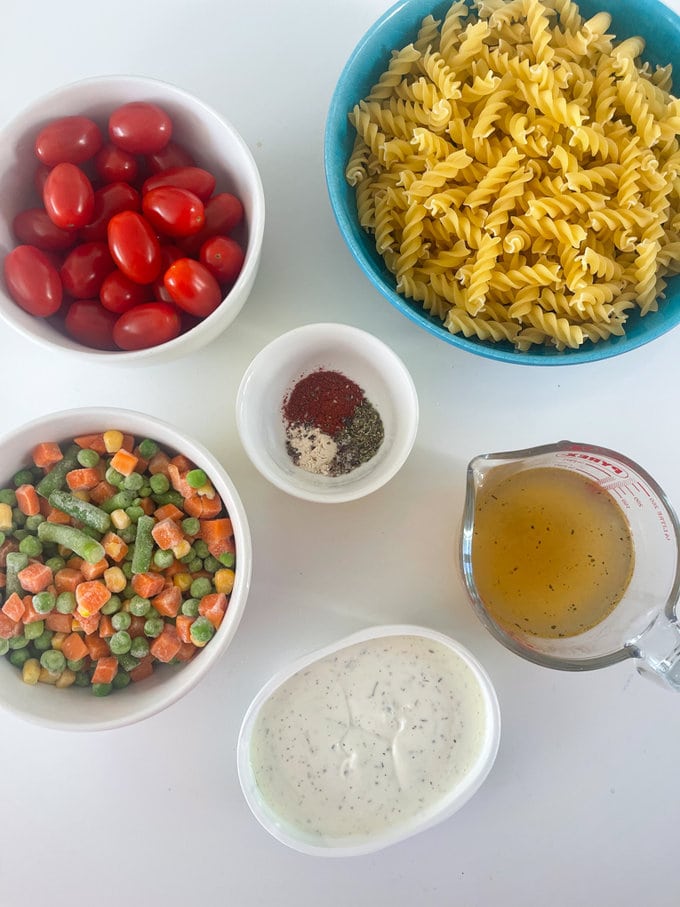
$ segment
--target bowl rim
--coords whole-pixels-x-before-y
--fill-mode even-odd
[[[215,311],[191,328],[170,341],[140,350],[99,350],[82,345],[72,338],[68,338],[75,346],[65,346],[33,332],[28,325],[14,318],[14,312],[8,307],[0,306],[0,318],[24,337],[46,349],[64,355],[75,355],[82,360],[104,364],[127,365],[167,360],[181,356],[211,343],[222,331],[221,322],[228,318],[225,328],[236,318],[247,299],[249,288],[256,278],[263,243],[266,207],[262,178],[251,150],[243,137],[230,120],[196,95],[170,81],[142,75],[114,73],[90,76],[65,83],[32,100],[0,125],[0,141],[4,144],[21,136],[31,129],[30,125],[21,126],[20,122],[35,110],[75,89],[88,86],[125,84],[161,90],[176,95],[179,101],[191,108],[200,110],[203,117],[219,124],[230,134],[243,160],[247,165],[248,179],[253,185],[252,215],[247,224],[247,242],[244,262],[240,273]],[[235,298],[242,293],[246,293],[242,301]],[[234,297],[230,307],[229,298],[233,293]],[[185,352],[185,345],[191,348]]]
[[[400,470],[410,455],[416,440],[419,422],[419,401],[414,381],[403,360],[387,343],[368,331],[349,324],[337,322],[313,322],[296,327],[279,335],[268,343],[256,354],[247,367],[239,384],[235,403],[237,430],[247,456],[261,475],[277,488],[297,498],[315,503],[345,503],[363,498],[387,484]],[[403,408],[400,414],[400,423],[403,428],[400,453],[388,468],[377,468],[359,478],[356,482],[335,486],[328,485],[327,490],[317,490],[300,485],[269,467],[269,460],[246,428],[249,392],[253,378],[275,349],[295,341],[300,345],[305,339],[310,343],[317,339],[333,339],[339,336],[354,341],[353,351],[358,357],[367,358],[364,349],[368,346],[381,351],[392,363],[403,398]],[[394,386],[395,381],[385,379],[385,383]],[[296,355],[292,350],[287,360]]]
[[[251,812],[262,827],[281,843],[306,855],[335,858],[365,855],[391,846],[430,828],[451,817],[467,803],[481,787],[491,771],[499,751],[501,732],[501,715],[498,697],[488,672],[474,654],[456,639],[426,626],[407,624],[385,624],[368,626],[296,658],[281,667],[261,686],[249,704],[242,721],[236,747],[237,772],[242,792]],[[375,639],[389,638],[393,636],[414,636],[438,642],[456,654],[470,669],[478,685],[484,701],[487,725],[482,746],[474,764],[456,787],[457,795],[449,794],[439,808],[433,808],[419,821],[412,820],[400,829],[392,829],[359,842],[334,845],[314,844],[296,834],[294,828],[283,821],[277,823],[273,810],[269,813],[259,797],[249,755],[249,751],[253,730],[260,709],[271,695],[288,679],[311,664],[353,645]]]
[[[468,353],[512,365],[539,366],[567,366],[604,361],[638,349],[677,328],[680,323],[680,299],[673,318],[655,318],[653,324],[641,334],[623,336],[586,344],[574,350],[524,352],[516,351],[506,346],[450,333],[443,328],[443,324],[430,319],[425,310],[416,308],[417,304],[400,295],[378,270],[375,263],[366,252],[364,232],[347,209],[341,189],[344,178],[338,167],[338,132],[349,111],[343,96],[347,93],[346,83],[357,75],[354,70],[358,68],[365,79],[363,56],[368,48],[376,52],[380,33],[395,19],[407,14],[410,7],[422,0],[398,0],[371,24],[358,41],[344,64],[331,96],[325,124],[323,157],[325,181],[332,211],[341,236],[364,275],[385,299],[412,322],[440,340]],[[675,23],[680,37],[680,17],[659,0],[654,1],[665,24]],[[598,5],[592,0],[583,0],[584,5]],[[385,51],[385,68],[389,62],[388,51]]]
[[[197,453],[207,466],[210,477],[228,492],[229,502],[225,504],[233,522],[237,557],[236,581],[230,599],[234,619],[228,624],[222,623],[226,630],[216,646],[208,645],[199,654],[201,662],[189,662],[186,666],[199,665],[169,692],[163,693],[163,683],[151,703],[133,708],[129,714],[92,721],[64,720],[27,713],[6,697],[4,684],[0,684],[0,709],[37,726],[63,731],[92,732],[130,726],[165,710],[193,690],[230,646],[242,619],[250,590],[252,575],[252,539],[244,504],[227,470],[205,446],[167,421],[137,410],[107,406],[86,406],[52,412],[34,418],[0,435],[0,452],[9,443],[14,443],[43,425],[65,421],[74,418],[108,418],[143,422],[150,427],[148,436],[153,437],[155,429],[182,442],[186,441],[189,448]],[[163,446],[174,446],[181,452],[179,443],[160,441]],[[172,678],[180,679],[179,673],[175,673]],[[217,641],[219,631],[211,642]]]

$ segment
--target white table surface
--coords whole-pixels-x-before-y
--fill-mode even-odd
[[[632,904],[677,905],[677,853],[680,806],[680,698],[638,677],[631,661],[596,673],[568,674],[536,667],[505,651],[476,621],[456,572],[456,550],[466,462],[475,454],[575,437],[619,449],[644,465],[679,504],[678,330],[624,357],[576,368],[531,369],[492,362],[461,352],[414,327],[368,284],[340,239],[328,202],[322,168],[322,137],[327,105],[340,68],[364,30],[390,5],[388,0],[247,0],[145,0],[119,0],[114,4],[67,0],[4,0],[0,41],[0,122],[54,86],[95,74],[134,73],[169,80],[196,94],[230,118],[249,143],[261,172],[268,206],[262,266],[254,291],[234,325],[203,352],[147,370],[76,366],[66,357],[46,358],[39,348],[0,325],[3,431],[58,408],[103,404],[136,408],[176,422],[220,457],[243,496],[255,546],[252,590],[241,626],[228,652],[198,687],[172,708],[133,727],[92,734],[50,732],[0,713],[0,907],[45,903],[55,907],[78,905],[304,905],[443,905],[516,907]],[[369,625],[396,622],[422,623],[457,638],[481,659],[496,685],[504,719],[501,746],[495,767],[481,791],[452,820],[391,849],[353,861],[313,859],[284,848],[259,827],[242,797],[235,768],[235,742],[245,708],[263,682],[290,659]],[[336,507],[303,503],[271,487],[248,462],[235,431],[234,402],[239,379],[252,357],[270,340],[296,325],[323,320],[343,321],[370,330],[391,345],[412,371],[422,406],[416,446],[404,469],[385,487],[365,500]]]

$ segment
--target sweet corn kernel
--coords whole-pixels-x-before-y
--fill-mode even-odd
[[[61,674],[55,674],[50,672],[46,669],[41,667],[39,673],[38,682],[43,683],[54,685],[56,684]]]
[[[124,438],[123,433],[118,430],[108,430],[103,433],[103,439],[106,451],[109,453],[116,453],[122,446]]]
[[[214,488],[210,482],[208,482],[203,485],[196,489],[195,488],[195,493],[201,496],[204,496],[210,499],[214,498],[216,493]]]
[[[182,592],[189,591],[193,579],[190,573],[186,572],[179,572],[173,578],[173,585],[179,588]]]
[[[41,667],[38,659],[30,658],[24,664],[22,668],[22,681],[31,685],[36,685],[40,679]]]
[[[63,642],[68,634],[64,632],[55,632],[51,640],[51,644],[52,648],[56,650],[61,651]]]
[[[60,688],[66,688],[72,685],[75,681],[76,676],[74,671],[66,667],[62,672],[55,684],[55,687]]]
[[[13,524],[12,519],[12,509],[10,505],[6,503],[0,503],[0,531],[7,531],[11,529]]]
[[[176,559],[180,559],[188,554],[191,549],[190,542],[186,539],[182,539],[182,541],[172,548],[172,552]]]
[[[217,593],[222,593],[227,595],[231,593],[233,589],[235,578],[235,574],[233,570],[229,568],[223,568],[218,570],[217,570],[214,576],[214,585]]]
[[[115,509],[110,515],[111,522],[116,529],[124,529],[130,526],[131,520],[128,514],[122,509]]]
[[[127,579],[123,571],[120,567],[115,566],[109,568],[104,572],[103,577],[106,588],[113,593],[118,593],[123,591],[127,584]]]

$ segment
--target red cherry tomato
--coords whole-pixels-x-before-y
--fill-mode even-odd
[[[74,245],[77,235],[74,231],[66,231],[56,226],[42,208],[32,208],[21,212],[14,218],[12,226],[14,234],[21,243],[35,246],[44,251],[58,252],[64,251]]]
[[[48,254],[31,245],[19,245],[7,254],[4,260],[4,276],[8,291],[18,305],[32,315],[39,317],[49,317],[57,312],[62,303],[62,285],[57,270]]]
[[[205,225],[200,232],[182,241],[182,247],[191,255],[198,255],[200,249],[204,242],[213,236],[228,234],[243,221],[244,209],[240,200],[235,196],[229,193],[221,193],[211,198],[205,205]]]
[[[157,152],[147,155],[146,160],[152,173],[157,173],[171,168],[180,167],[190,167],[195,165],[193,157],[182,146],[170,141],[164,148]]]
[[[41,164],[36,169],[34,177],[34,186],[40,198],[42,201],[45,183],[50,172],[51,169]]]
[[[169,141],[172,133],[172,123],[167,113],[156,104],[141,101],[128,103],[116,109],[109,118],[108,129],[110,139],[117,147],[134,154],[153,154],[164,148]]]
[[[107,225],[112,216],[125,210],[139,211],[141,204],[141,200],[138,192],[126,182],[115,182],[105,185],[94,193],[94,213],[91,221],[79,231],[80,238],[84,241],[94,241],[107,240]]]
[[[216,236],[206,241],[201,248],[199,256],[200,260],[220,283],[231,283],[235,281],[241,271],[245,257],[242,247],[233,239],[225,236]]]
[[[149,223],[158,231],[168,236],[175,237],[183,237],[195,234],[201,229],[205,221],[204,205],[198,197],[188,190],[171,186],[162,186],[145,193],[142,199],[142,210]]]
[[[40,161],[49,167],[65,162],[79,164],[92,158],[101,148],[103,141],[99,128],[95,122],[85,116],[68,116],[50,122],[39,133],[35,141],[35,154]]]
[[[175,307],[167,303],[159,302],[151,302],[138,305],[121,315],[116,322],[113,335],[116,345],[123,350],[136,350],[143,349],[161,344],[173,339],[180,334],[181,322],[179,313]]]
[[[124,211],[113,216],[108,225],[108,244],[113,259],[122,272],[134,282],[142,284],[152,283],[160,273],[161,261],[160,244],[151,226],[145,218],[133,211]]]
[[[152,291],[155,299],[170,303],[174,302],[165,287],[163,279],[165,273],[172,263],[178,259],[185,257],[185,253],[175,245],[161,245],[161,270],[159,276],[152,284]]]
[[[222,292],[216,280],[207,268],[199,262],[188,258],[177,259],[164,274],[164,286],[177,306],[190,314],[200,317],[205,317],[213,312],[221,302],[223,297]]]
[[[94,164],[97,174],[104,183],[123,182],[132,183],[136,180],[139,170],[138,161],[134,155],[108,142],[94,157]]]
[[[141,285],[132,281],[119,270],[115,270],[106,276],[99,291],[99,297],[102,305],[108,310],[117,314],[121,314],[138,305],[152,300],[152,289],[147,285]]]
[[[60,276],[64,290],[71,296],[77,299],[90,299],[98,295],[105,277],[113,271],[115,267],[106,242],[88,242],[79,245],[68,254],[60,270]]]
[[[65,162],[57,164],[50,172],[45,182],[43,193],[43,200],[47,214],[58,227],[68,229],[86,226],[92,218],[94,211],[94,192],[89,179],[81,169],[72,163]]]
[[[155,174],[147,179],[142,186],[142,193],[146,193],[158,188],[166,186],[171,186],[188,190],[204,202],[208,200],[215,189],[216,178],[210,173],[200,167],[174,167]]]
[[[98,300],[77,300],[70,305],[65,318],[65,328],[68,334],[83,345],[103,350],[112,350],[116,348],[113,337],[114,328],[117,316],[101,306]]]

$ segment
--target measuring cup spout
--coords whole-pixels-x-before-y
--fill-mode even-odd
[[[643,676],[660,684],[668,689],[680,691],[680,627],[675,616],[669,617],[667,613],[662,613],[657,616],[648,629],[635,640],[627,644],[628,651],[637,661],[637,670]]]

